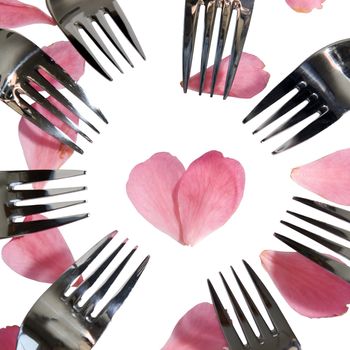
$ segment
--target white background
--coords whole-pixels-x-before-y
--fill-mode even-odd
[[[72,181],[90,187],[82,196],[88,200],[88,205],[69,212],[89,211],[90,219],[61,228],[62,232],[76,258],[104,235],[115,229],[120,230],[119,242],[127,236],[130,240],[128,246],[139,245],[140,250],[134,260],[132,268],[147,254],[151,254],[151,261],[140,281],[94,349],[154,350],[162,348],[180,317],[197,303],[210,300],[205,278],[210,277],[219,288],[217,272],[221,270],[228,274],[230,265],[235,267],[244,281],[250,282],[241,262],[242,258],[246,259],[260,275],[280,305],[305,350],[347,349],[349,314],[329,319],[313,320],[299,315],[287,305],[260,264],[259,255],[263,249],[287,250],[286,246],[271,236],[275,232],[293,234],[279,224],[279,220],[288,218],[284,210],[301,208],[292,202],[292,195],[318,197],[302,189],[289,178],[291,169],[337,150],[349,147],[350,117],[344,117],[333,126],[308,142],[278,156],[272,156],[270,152],[299,129],[279,136],[263,145],[259,142],[263,135],[253,136],[250,134],[263,118],[245,125],[241,123],[242,119],[267,92],[311,54],[327,44],[350,36],[348,21],[350,3],[343,0],[326,0],[323,10],[317,10],[309,14],[298,14],[291,10],[283,0],[257,0],[245,51],[256,55],[264,61],[271,78],[266,90],[251,100],[212,98],[191,92],[185,95],[179,85],[181,78],[181,56],[184,1],[164,2],[119,0],[147,54],[147,62],[142,61],[128,45],[124,46],[134,61],[135,70],[124,64],[125,74],[121,74],[103,59],[104,64],[115,79],[111,84],[88,67],[81,83],[95,104],[100,106],[110,121],[108,126],[100,124],[91,113],[87,116],[100,127],[101,135],[90,134],[95,142],[91,146],[81,139],[77,141],[85,151],[85,155],[74,154],[63,168],[86,169],[89,175]],[[125,187],[131,169],[157,152],[166,151],[178,157],[186,167],[194,160],[209,150],[219,150],[226,156],[239,160],[246,170],[246,186],[243,202],[228,223],[194,247],[184,247],[155,228],[139,215],[127,197]],[[1,261],[0,326],[20,324],[29,308],[48,286],[19,276]],[[5,106],[0,105],[2,126],[0,132],[1,170],[27,168],[17,135],[19,117]],[[39,45],[47,45],[64,37],[56,27],[39,25],[19,29]],[[45,10],[44,1],[27,1]],[[199,70],[194,62],[193,74]]]

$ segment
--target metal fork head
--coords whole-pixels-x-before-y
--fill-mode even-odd
[[[35,88],[34,83],[45,91],[97,133],[99,132],[89,121],[85,119],[67,98],[48,81],[42,73],[44,72],[56,80],[78,98],[102,120],[107,123],[106,119],[100,110],[91,104],[81,87],[58,65],[43,51],[31,41],[16,32],[3,29],[0,29],[0,42],[2,49],[0,53],[0,99],[10,107],[33,123],[41,129],[79,153],[83,153],[82,149],[74,143],[72,139],[63,132],[36,110],[31,104],[26,101],[25,96],[38,103],[46,110],[54,115],[57,119],[62,121],[69,127],[90,142],[93,141],[60,109],[56,107]]]
[[[350,267],[334,259],[328,255],[322,254],[317,251],[295,241],[287,237],[275,232],[275,236],[289,246],[307,258],[313,261],[322,267],[335,274],[346,281],[350,283]],[[282,220],[281,223],[295,231],[303,235],[347,259],[350,260],[350,248],[339,243],[333,241],[307,229],[305,229],[288,221]],[[342,228],[325,221],[317,219],[292,211],[287,210],[287,213],[297,218],[303,222],[313,225],[313,226],[350,242],[350,230]],[[329,204],[300,197],[292,198],[298,202],[322,212],[345,222],[350,223],[350,211]]]
[[[120,6],[115,0],[99,0],[95,1],[87,0],[46,0],[48,9],[60,28],[77,50],[85,59],[94,68],[107,79],[113,80],[97,59],[79,31],[80,30],[84,31],[108,59],[122,72],[122,71],[115,59],[92,24],[97,24],[126,61],[132,66],[133,65],[106,19],[105,15],[108,14],[113,20],[127,39],[140,55],[145,59],[145,55],[137,38],[132,28]]]
[[[301,346],[278,306],[265,286],[249,264],[243,261],[246,268],[255,286],[272,322],[274,329],[270,329],[238,276],[231,266],[231,269],[239,287],[249,308],[260,334],[257,336],[250,325],[246,317],[228,284],[224,276],[220,273],[221,278],[233,308],[235,312],[246,339],[246,344],[244,345],[233,325],[229,315],[222,303],[210,280],[208,280],[209,291],[222,329],[228,344],[230,350],[243,350],[247,349],[254,350],[300,350]]]
[[[269,93],[249,114],[243,121],[244,124],[254,118],[287,94],[296,88],[296,94],[289,100],[285,103],[264,122],[254,130],[253,134],[260,131],[304,103],[307,103],[303,107],[267,135],[261,142],[267,141],[274,136],[298,124],[315,114],[318,114],[316,118],[294,136],[275,150],[273,154],[280,153],[301,143],[316,135],[340,119],[350,108],[350,39],[346,39],[329,45],[318,51],[307,59]]]
[[[49,189],[46,190],[22,189],[15,188],[19,185],[37,182],[68,178],[85,174],[85,171],[65,170],[28,170],[26,171],[0,171],[0,239],[32,233],[60,226],[86,218],[89,214],[81,214],[42,220],[23,222],[18,219],[23,219],[25,216],[32,215],[69,207],[84,203],[86,201],[72,201],[30,205],[25,205],[25,200],[44,198],[51,196],[62,195],[85,190],[87,187],[76,187]]]
[[[194,51],[198,20],[201,7],[203,5],[205,9],[204,30],[201,59],[200,80],[199,95],[203,90],[210,51],[216,16],[218,8],[221,8],[221,16],[219,28],[211,86],[211,97],[214,94],[217,78],[225,46],[233,11],[237,11],[235,32],[231,49],[231,55],[225,84],[224,95],[224,99],[226,99],[232,86],[243,49],[249,27],[255,0],[186,0],[185,7],[183,45],[183,86],[184,92],[187,92],[191,69]]]
[[[22,324],[17,342],[17,350],[56,350],[60,349],[71,350],[87,350],[92,348],[105,330],[114,315],[125,300],[139,279],[149,260],[149,255],[144,259],[120,289],[95,317],[91,316],[95,307],[108,291],[137,248],[133,248],[130,252],[103,283],[82,306],[78,305],[84,295],[95,283],[99,277],[124,247],[127,241],[121,243],[96,269],[92,274],[88,277],[70,294],[66,295],[68,290],[78,278],[111,241],[115,237],[117,232],[113,232],[101,240],[70,267],[38,300],[30,310]]]

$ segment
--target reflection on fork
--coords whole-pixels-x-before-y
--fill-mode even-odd
[[[229,315],[222,303],[218,295],[211,282],[208,280],[209,291],[222,329],[230,350],[300,350],[301,346],[278,306],[265,286],[249,264],[244,261],[243,262],[255,286],[273,324],[273,330],[270,329],[238,276],[232,267],[231,268],[233,274],[248,306],[260,334],[257,336],[253,330],[241,308],[224,276],[220,273],[221,278],[233,308],[235,312],[246,339],[246,344],[244,345],[236,330],[233,325]]]

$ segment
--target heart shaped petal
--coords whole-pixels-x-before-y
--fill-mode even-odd
[[[227,348],[227,344],[218,322],[214,308],[210,303],[202,303],[197,305],[187,312],[179,321],[175,327],[169,339],[162,350],[221,350]]]
[[[72,254],[63,237],[57,228],[53,228],[48,230],[31,234],[13,239],[4,246],[2,250],[2,257],[5,263],[12,269],[19,274],[27,278],[35,280],[40,282],[53,283],[74,261]],[[47,218],[41,215],[34,215],[25,219],[25,221],[42,220]]]
[[[307,13],[311,12],[314,9],[321,9],[322,5],[325,0],[286,0],[287,4],[293,9],[298,12]]]
[[[15,350],[16,348],[17,338],[19,331],[20,328],[17,326],[8,326],[10,327],[2,328],[0,330],[0,338],[1,350]]]
[[[174,197],[176,206],[178,210],[181,227],[181,233],[180,242],[189,245],[193,245],[218,228],[225,224],[237,209],[243,196],[245,181],[245,174],[242,165],[236,160],[224,157],[220,152],[214,151],[210,151],[193,162],[189,167],[180,180],[176,188]]]
[[[257,57],[251,54],[246,53],[242,53],[241,59],[237,71],[234,82],[228,96],[242,98],[250,98],[261,92],[266,86],[270,78],[270,74],[264,70],[265,64]],[[214,93],[217,95],[223,95],[230,57],[230,55],[222,60],[218,74]],[[211,87],[211,83],[213,72],[213,65],[207,69],[205,79],[203,93],[210,93]],[[196,91],[199,91],[200,81],[200,72],[189,79],[189,89]]]
[[[344,314],[348,309],[346,305],[350,303],[350,284],[349,284],[298,253],[294,252],[264,251],[260,256],[262,264],[274,282],[284,298],[293,309],[302,315],[312,318],[332,317]]]
[[[136,166],[131,172],[126,187],[129,198],[137,210],[143,217],[160,230],[167,233],[178,241],[180,238],[180,232],[179,223],[175,213],[173,197],[173,192],[176,185],[180,178],[184,174],[185,170],[182,164],[177,158],[165,152],[155,154],[146,161]]]
[[[56,25],[51,17],[47,15],[39,9],[35,7],[21,2],[16,0],[0,0],[0,27],[5,28],[14,28],[28,25],[36,23],[43,23],[45,24]]]
[[[345,150],[338,151],[313,162],[296,168],[292,170],[291,176],[293,180],[303,187],[317,194],[326,199],[342,205],[350,205],[350,149],[343,149]]]

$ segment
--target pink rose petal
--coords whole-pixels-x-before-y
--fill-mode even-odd
[[[325,0],[286,0],[287,4],[293,9],[298,12],[306,13],[310,12],[314,9],[322,9],[322,5]]]
[[[17,338],[19,331],[20,328],[17,326],[9,326],[11,327],[1,328],[0,331],[0,346],[1,350],[15,350],[16,348]]]
[[[291,176],[293,180],[303,187],[317,194],[326,199],[342,205],[350,205],[350,149],[345,149],[326,156],[320,159],[292,170]]]
[[[346,305],[350,303],[350,284],[312,262],[298,253],[293,252],[264,251],[260,256],[262,264],[273,280],[282,295],[293,309],[302,315],[312,318],[331,317],[344,314],[348,309]]]
[[[264,70],[265,64],[257,57],[251,54],[243,53],[238,67],[234,82],[228,96],[242,98],[250,98],[261,92],[266,86],[270,78],[270,74]],[[224,91],[230,55],[222,60],[217,78],[217,81],[214,93],[217,95],[223,95]],[[210,93],[213,70],[213,65],[207,69],[203,92]],[[200,81],[200,72],[190,78],[189,85],[189,89],[196,91],[199,91]]]
[[[218,322],[215,311],[212,305],[208,303],[201,303],[194,307],[181,318],[175,327],[169,339],[162,350],[221,350],[227,348],[227,343],[224,337]]]
[[[46,24],[55,25],[55,24],[52,18],[34,6],[28,5],[16,0],[0,0],[0,27],[5,28],[14,28],[28,25],[36,23],[42,23]]]
[[[243,194],[245,183],[245,177],[244,170],[240,163],[234,159],[226,158],[219,152],[212,151],[205,154],[191,164],[180,180],[178,184],[174,195],[176,206],[179,212],[179,219],[181,223],[181,241],[183,244],[192,245],[220,227],[228,221],[240,204]]]
[[[211,151],[201,157],[191,164],[186,172],[179,160],[168,153],[157,153],[145,162],[138,165],[132,170],[126,188],[129,198],[142,216],[156,227],[181,243],[193,245],[204,237],[224,224],[236,210],[242,198],[244,187],[244,171],[240,163],[232,159],[224,158],[220,152]]]
[[[57,228],[53,228],[48,230],[16,238],[14,238],[3,247],[2,252],[2,256],[5,263],[12,269],[19,274],[30,279],[42,282],[53,283],[74,261],[71,253],[63,237]],[[41,220],[46,218],[41,215],[35,215],[27,218],[25,221]]]

